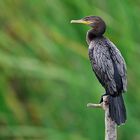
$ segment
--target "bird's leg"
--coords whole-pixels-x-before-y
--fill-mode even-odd
[[[109,94],[105,93],[101,96],[101,98],[99,103],[101,104],[103,101],[103,97],[108,95]]]

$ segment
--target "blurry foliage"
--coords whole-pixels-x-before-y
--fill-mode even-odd
[[[17,140],[29,139],[66,140],[99,140],[104,139],[104,113],[100,110],[88,110],[85,105],[89,102],[99,102],[100,96],[104,91],[93,74],[88,58],[87,47],[85,40],[86,31],[90,28],[83,25],[71,25],[69,20],[80,18],[89,15],[97,15],[102,17],[106,22],[108,27],[106,34],[118,47],[122,53],[127,63],[128,71],[128,91],[125,97],[128,115],[128,120],[125,126],[119,127],[119,140],[140,140],[140,111],[139,107],[140,97],[139,90],[140,92],[140,68],[139,64],[140,54],[140,42],[139,38],[140,34],[140,15],[140,1],[136,0],[137,1],[126,0],[122,1],[118,0],[87,0],[83,1],[77,0],[72,1],[70,0],[1,0],[0,5],[0,72],[0,139],[4,139],[7,138]]]

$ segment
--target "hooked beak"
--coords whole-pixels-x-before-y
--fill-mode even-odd
[[[71,20],[70,24],[71,23],[76,23],[87,24],[88,25],[92,23],[91,21],[86,21],[82,19],[78,20]]]

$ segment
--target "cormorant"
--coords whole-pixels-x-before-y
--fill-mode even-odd
[[[97,78],[101,84],[105,89],[105,95],[108,95],[109,113],[112,120],[116,122],[117,126],[125,123],[126,119],[126,111],[122,95],[127,89],[127,81],[126,66],[125,61],[120,52],[114,44],[107,38],[102,34],[104,34],[106,29],[106,25],[102,18],[101,18],[97,16],[88,16],[78,20],[72,20],[71,23],[80,23],[88,25],[92,27],[92,29],[88,31],[86,36],[86,40],[89,46],[88,53],[89,51],[89,57],[91,64],[93,70]]]

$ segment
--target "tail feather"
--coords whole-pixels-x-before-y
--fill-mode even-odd
[[[109,97],[109,113],[112,120],[116,122],[117,125],[120,125],[125,123],[126,119],[126,111],[122,95],[118,96],[114,96],[116,97],[110,96]]]

